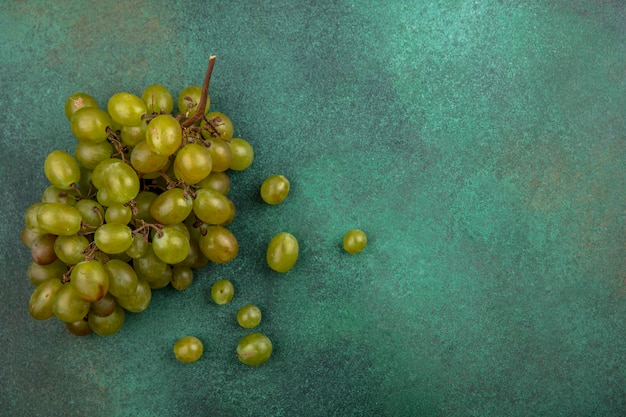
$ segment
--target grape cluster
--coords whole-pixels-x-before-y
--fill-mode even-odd
[[[72,134],[77,138],[74,154],[59,150],[52,151],[45,159],[44,172],[50,184],[42,193],[41,200],[26,209],[22,241],[30,249],[33,260],[27,274],[35,288],[29,302],[30,315],[41,321],[56,316],[75,335],[116,333],[124,323],[125,312],[141,313],[151,303],[152,291],[170,285],[179,291],[191,286],[195,270],[209,263],[227,263],[237,256],[239,246],[236,237],[228,228],[236,213],[234,202],[228,198],[231,183],[227,172],[245,170],[254,160],[254,151],[246,140],[234,137],[233,123],[227,115],[210,109],[209,82],[214,60],[212,56],[203,86],[189,86],[178,95],[174,113],[174,99],[165,86],[149,85],[140,96],[125,92],[115,93],[108,101],[106,109],[100,108],[94,98],[83,92],[72,94],[66,101],[65,110]]]

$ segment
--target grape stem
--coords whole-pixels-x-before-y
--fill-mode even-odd
[[[181,125],[184,128],[188,127],[201,120],[204,115],[210,80],[213,69],[215,62],[216,57],[214,55],[210,57],[203,84],[201,97],[198,105],[194,114],[183,122]]]

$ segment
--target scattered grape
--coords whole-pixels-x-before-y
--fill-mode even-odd
[[[260,194],[263,200],[264,201],[269,204],[274,205],[281,203],[288,195],[290,188],[290,184],[287,178],[282,175],[272,175],[264,180],[260,189]]]
[[[262,317],[261,311],[258,306],[249,304],[240,308],[237,313],[237,321],[240,326],[244,328],[250,329],[255,327],[259,325]]]
[[[203,345],[201,341],[197,338],[193,336],[187,336],[178,340],[175,344],[173,348],[174,353],[177,359],[182,362],[188,363],[197,361],[202,356],[203,352]]]
[[[252,333],[242,338],[239,342],[236,350],[238,359],[243,363],[250,366],[257,366],[266,362],[272,354],[273,347],[271,341],[265,334],[259,333]]]
[[[298,258],[299,252],[299,247],[297,239],[291,233],[283,232],[274,236],[268,245],[266,256],[267,262],[270,268],[277,272],[283,273],[288,271],[293,268]]]
[[[365,247],[367,243],[367,237],[365,233],[361,230],[357,229],[353,229],[346,233],[343,239],[343,247],[345,251],[351,254],[355,254],[361,252]]]
[[[213,284],[211,291],[211,296],[214,302],[219,305],[228,304],[232,299],[234,295],[234,286],[230,281],[225,279],[221,279]]]

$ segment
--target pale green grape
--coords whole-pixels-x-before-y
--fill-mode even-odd
[[[135,207],[138,212],[134,215],[135,219],[141,220],[145,221],[149,223],[153,223],[154,221],[150,212],[152,203],[159,196],[155,193],[150,191],[141,191],[135,199]]]
[[[135,292],[131,295],[125,296],[120,296],[116,297],[117,303],[126,310],[135,313],[143,312],[149,305],[151,301],[151,296],[152,294],[151,289],[147,281],[143,279],[139,279],[137,285]]]
[[[86,228],[87,231],[94,231],[103,222],[104,216],[105,211],[101,204],[96,201],[89,199],[82,199],[75,204],[75,208],[80,212],[83,224]]]
[[[154,84],[156,85],[151,85],[145,88],[142,94],[142,99],[146,105],[148,113],[171,113],[174,105],[173,98],[167,88],[162,85]]]
[[[74,322],[83,319],[88,313],[91,304],[83,299],[73,290],[72,285],[66,284],[59,288],[53,300],[52,309],[55,316],[60,320],[66,322]]]
[[[37,286],[46,280],[51,278],[55,278],[61,280],[62,276],[68,271],[68,266],[64,262],[59,259],[57,259],[47,265],[41,265],[33,261],[29,266],[27,273],[30,281],[34,286]]]
[[[146,252],[145,255],[139,258],[133,259],[132,263],[135,271],[138,277],[149,282],[163,278],[167,273],[169,267],[167,263],[160,259],[154,252],[152,243],[150,243]]]
[[[211,154],[207,147],[192,143],[184,146],[176,155],[174,162],[174,171],[178,179],[182,179],[186,184],[195,184],[207,177],[211,170],[212,165]]]
[[[192,284],[193,280],[193,272],[191,268],[187,266],[176,266],[172,268],[172,274],[171,283],[172,287],[178,290],[184,290],[188,288]]]
[[[44,172],[50,183],[63,190],[68,190],[72,188],[72,186],[78,183],[80,179],[80,170],[77,162],[71,154],[61,150],[54,150],[46,158],[44,164]]]
[[[61,281],[57,278],[49,278],[38,285],[31,295],[29,303],[29,312],[32,317],[38,320],[44,320],[48,319],[54,315],[52,307],[54,299],[58,291],[63,285]]]
[[[153,219],[159,223],[166,225],[171,225],[181,223],[188,217],[192,210],[194,203],[192,199],[187,195],[185,191],[180,188],[173,188],[163,192],[154,199],[150,207],[150,214]]]
[[[180,124],[175,118],[170,115],[159,115],[150,121],[147,127],[146,134],[146,142],[149,149],[153,152],[159,155],[168,156],[173,154],[179,149],[182,144],[182,129]]]
[[[145,255],[149,247],[149,243],[141,233],[138,233],[133,236],[133,241],[130,247],[125,252],[130,258],[135,259],[139,258]]]
[[[94,237],[94,241],[97,247],[103,252],[109,254],[117,254],[122,253],[129,249],[133,242],[132,230],[126,225],[115,223],[111,223],[109,224],[104,224],[96,230]]]
[[[190,250],[189,237],[185,236],[182,232],[166,225],[153,239],[152,242],[152,248],[156,256],[164,262],[171,264],[176,264],[182,262],[187,256]]]
[[[288,271],[294,267],[299,255],[299,247],[297,239],[291,233],[283,232],[274,236],[268,245],[266,255],[266,259],[269,267],[275,271],[283,273]]]
[[[84,252],[91,242],[84,236],[78,235],[71,235],[69,236],[58,236],[54,244],[54,250],[58,259],[69,265],[77,264],[85,259],[85,254]]]
[[[227,228],[220,226],[211,226],[206,228],[206,234],[200,238],[198,242],[201,252],[211,261],[217,263],[225,263],[230,261],[237,255],[239,247],[236,237]]]
[[[94,302],[99,300],[107,294],[109,286],[109,277],[102,263],[98,260],[89,260],[80,262],[73,267],[70,276],[70,283],[76,294],[84,300],[90,302]]]
[[[160,155],[152,151],[145,140],[140,141],[142,142],[138,142],[131,152],[130,157],[131,165],[137,172],[145,174],[157,172],[164,169],[169,161],[168,156],[164,155]]]
[[[229,280],[221,279],[216,282],[212,285],[211,292],[211,296],[213,300],[216,304],[221,305],[228,304],[232,299],[234,295],[235,291],[233,284]]]
[[[116,297],[131,296],[137,291],[138,279],[136,272],[131,265],[118,259],[112,259],[104,264],[104,268],[109,277],[109,293]]]
[[[252,366],[257,366],[266,362],[271,356],[273,348],[271,340],[264,334],[260,333],[252,333],[242,338],[237,346],[237,357],[244,364]]]
[[[233,156],[231,148],[229,144],[225,141],[218,138],[215,138],[208,141],[210,145],[208,149],[211,156],[212,164],[211,170],[214,172],[221,172],[225,171],[231,167],[232,160]]]
[[[54,185],[49,185],[43,192],[41,198],[41,202],[59,202],[68,205],[75,206],[77,202],[78,198],[78,194],[75,190],[71,189],[67,190],[63,190]]]
[[[56,202],[42,203],[37,212],[37,222],[42,229],[49,233],[57,235],[63,235],[67,236],[76,234],[80,231],[82,218],[81,214],[75,207]]]
[[[106,170],[104,178],[104,187],[112,200],[118,203],[124,204],[136,197],[139,192],[140,184],[136,171],[128,164],[121,162],[117,164],[113,164]]]
[[[138,125],[142,122],[142,118],[147,112],[146,104],[136,95],[126,92],[120,92],[113,95],[108,101],[107,108],[109,114],[112,120],[121,125],[128,126],[133,126]]]
[[[233,137],[234,129],[233,124],[230,118],[224,114],[219,112],[211,112],[205,115],[205,120],[202,120],[200,127],[202,136],[206,139],[216,138],[228,141]]]
[[[109,158],[99,162],[93,170],[91,179],[94,187],[98,189],[104,188],[104,180],[107,171],[111,166],[116,164],[121,163],[121,160],[117,158]]]
[[[38,202],[30,205],[27,209],[24,215],[24,219],[26,227],[30,230],[40,235],[46,234],[48,233],[43,227],[39,225],[37,218],[38,213],[39,209],[45,204],[42,202]]]
[[[287,196],[290,190],[290,184],[287,178],[282,175],[272,175],[264,180],[260,189],[260,194],[263,200],[267,203],[273,205],[281,203]]]
[[[200,188],[212,189],[221,193],[225,195],[230,191],[230,180],[228,176],[225,172],[217,172],[211,171],[207,177],[196,184]]]
[[[113,146],[107,141],[95,143],[91,143],[78,141],[75,148],[74,152],[76,159],[80,165],[88,169],[92,170],[103,160],[110,158],[113,152]]]
[[[202,87],[198,86],[189,86],[184,89],[179,95],[177,100],[177,104],[179,112],[186,115],[188,117],[194,114],[201,100],[202,94]],[[208,94],[207,97],[204,113],[207,113],[210,106],[210,97]]]
[[[229,203],[229,199],[225,196],[217,191],[209,189],[200,188],[196,192],[196,196],[193,203],[193,211],[197,218],[208,224],[217,225],[222,224],[228,220],[231,214],[231,207]]]
[[[98,107],[96,100],[91,96],[85,93],[77,92],[68,97],[65,103],[65,114],[68,120],[70,120],[75,112],[80,109],[84,107]]]
[[[111,223],[128,224],[132,219],[132,212],[131,208],[125,205],[121,204],[113,204],[106,208],[105,215],[105,219],[106,223]]]
[[[147,121],[142,121],[139,125],[131,126],[122,126],[120,132],[120,137],[123,143],[129,147],[133,149],[136,145],[145,140],[145,134],[147,127]]]
[[[109,134],[106,129],[112,125],[112,120],[108,113],[96,107],[84,107],[75,111],[70,120],[70,127],[72,132],[77,139],[84,142],[93,143],[103,142],[108,138]]]
[[[367,243],[367,236],[362,230],[354,229],[347,232],[344,237],[343,242],[343,247],[345,251],[351,254],[355,254],[361,252],[365,247]]]
[[[114,308],[113,314],[103,317],[99,316],[90,312],[88,316],[88,322],[93,332],[101,336],[109,336],[117,333],[124,324],[125,316],[124,309],[119,305]]]
[[[182,362],[189,363],[197,361],[202,356],[203,352],[203,345],[201,341],[197,338],[192,336],[187,336],[178,340],[175,344],[173,348],[174,353],[177,359]]]
[[[259,325],[261,321],[262,315],[260,308],[257,306],[252,304],[248,304],[240,308],[237,313],[237,321],[240,326],[248,329],[253,328]]]
[[[246,140],[239,138],[235,138],[237,139],[232,139],[229,143],[232,153],[232,159],[230,167],[231,170],[240,171],[247,169],[253,161],[254,157],[254,152],[252,147]]]

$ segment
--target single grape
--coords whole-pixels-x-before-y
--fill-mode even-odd
[[[170,264],[176,264],[182,262],[187,256],[190,250],[189,237],[185,236],[182,232],[171,227],[167,226],[160,230],[152,240],[152,248],[156,256],[164,262]]]
[[[200,238],[198,242],[201,252],[211,261],[217,263],[226,263],[232,260],[237,255],[239,247],[236,237],[227,228],[220,226],[209,226],[206,230],[206,234]]]
[[[98,105],[95,99],[91,96],[85,93],[77,92],[68,97],[65,103],[65,114],[68,120],[71,120],[71,118],[76,111],[84,107],[93,107],[98,108]]]
[[[168,264],[165,270],[162,275],[155,279],[147,282],[151,289],[159,289],[163,288],[167,286],[171,283],[172,275],[173,277],[172,269]]]
[[[115,201],[107,190],[107,189],[103,187],[98,190],[96,194],[96,199],[99,204],[106,208],[107,207],[113,205],[117,203],[117,201]]]
[[[38,219],[38,215],[39,209],[46,203],[38,202],[30,205],[27,209],[24,215],[24,219],[26,227],[33,232],[39,235],[47,234],[48,232],[39,224]]]
[[[107,141],[95,143],[84,142],[78,141],[75,148],[74,152],[77,162],[85,168],[92,170],[103,160],[110,158],[113,152],[113,146]]]
[[[77,321],[71,322],[66,322],[65,324],[68,331],[76,336],[85,336],[91,334],[92,330],[86,318]]]
[[[203,352],[203,345],[201,341],[197,338],[192,336],[187,336],[178,340],[175,344],[173,348],[174,353],[177,359],[182,362],[189,363],[197,361],[202,356]]]
[[[85,254],[84,252],[91,242],[84,236],[78,235],[72,235],[70,236],[58,236],[54,243],[54,250],[58,259],[69,265],[77,264],[85,259]]]
[[[104,297],[94,302],[91,302],[89,314],[93,314],[100,317],[105,317],[111,314],[115,311],[117,304],[114,297],[111,293],[107,293]]]
[[[94,237],[94,241],[97,247],[103,252],[109,254],[118,254],[124,252],[129,249],[133,242],[132,230],[126,225],[115,223],[111,223],[109,224],[104,224],[96,230]]]
[[[222,194],[227,195],[230,190],[230,180],[228,176],[225,172],[217,172],[211,171],[208,176],[196,184],[199,188],[211,189],[219,192]]]
[[[160,155],[152,151],[145,140],[138,142],[131,152],[130,157],[131,165],[137,172],[145,174],[157,172],[164,169],[168,162],[168,156],[164,155]]]
[[[209,189],[200,188],[196,192],[196,196],[193,202],[193,211],[197,218],[208,224],[217,225],[221,224],[227,221],[231,214],[231,207],[229,203],[229,199],[225,196],[217,191]]]
[[[61,281],[57,278],[49,278],[38,285],[32,293],[29,303],[29,312],[32,317],[38,320],[46,320],[54,315],[52,308],[54,298],[59,290],[63,285]]]
[[[72,185],[78,184],[80,177],[80,170],[77,162],[71,154],[61,150],[54,150],[46,158],[44,164],[44,172],[50,183],[63,190],[68,190],[72,188]]]
[[[87,314],[90,307],[90,303],[84,300],[76,293],[71,285],[66,284],[59,288],[53,300],[52,309],[55,316],[60,320],[66,322],[74,322],[83,319]]]
[[[246,140],[239,138],[235,138],[237,139],[232,139],[229,143],[232,153],[232,161],[230,167],[231,170],[240,171],[247,169],[253,161],[254,157],[254,152],[252,147]]]
[[[106,171],[104,177],[104,186],[109,196],[114,202],[124,204],[136,197],[139,192],[140,186],[140,182],[137,173],[133,168],[133,167],[123,162],[120,162],[116,164],[112,164]]]
[[[32,230],[27,227],[23,227],[20,235],[21,241],[24,245],[25,246],[30,249],[36,241],[37,240],[44,235],[36,232]]]
[[[86,227],[86,231],[95,231],[100,225],[104,219],[104,215],[105,211],[101,204],[96,201],[89,199],[82,199],[75,204],[75,208],[80,212],[83,226]]]
[[[228,304],[232,299],[234,295],[235,290],[233,285],[230,281],[225,279],[221,279],[216,282],[212,285],[211,292],[211,296],[213,300],[216,304],[221,305]]]
[[[353,229],[346,233],[343,239],[343,247],[345,251],[351,254],[355,254],[361,252],[365,247],[367,243],[367,237],[365,233],[361,230],[357,229]]]
[[[237,358],[243,363],[250,366],[257,366],[262,364],[270,358],[273,348],[271,341],[267,336],[261,333],[252,333],[242,338],[237,345]]]
[[[201,133],[205,139],[210,139],[217,138],[228,141],[233,137],[234,127],[233,129],[233,124],[230,118],[224,114],[219,112],[211,112],[205,115],[205,119],[200,123]]]
[[[34,286],[37,286],[46,280],[51,278],[55,278],[61,280],[63,276],[68,270],[68,266],[58,258],[49,264],[43,265],[38,264],[34,261],[29,265],[27,273],[30,281]]]
[[[31,256],[34,262],[40,265],[47,265],[52,263],[58,258],[54,249],[54,245],[58,235],[48,234],[42,236],[31,246]]]
[[[299,252],[299,247],[297,239],[291,234],[286,232],[282,232],[273,237],[268,246],[266,254],[266,259],[270,268],[277,272],[283,273],[288,271],[293,268],[298,258]]]
[[[70,121],[70,127],[72,132],[77,139],[84,142],[93,143],[103,142],[108,138],[109,134],[106,129],[112,125],[111,117],[104,111],[96,107],[84,107],[74,112]]]
[[[153,249],[153,244],[149,242],[148,248],[144,256],[132,260],[132,262],[134,269],[138,277],[149,282],[155,281],[161,279],[167,272],[169,268],[167,263],[160,259],[155,253]]]
[[[67,190],[63,190],[56,186],[52,185],[46,187],[42,194],[41,198],[41,202],[45,203],[48,202],[57,202],[72,206],[76,205],[78,198],[79,200],[78,194],[75,190],[71,189]]]
[[[187,184],[195,184],[207,177],[211,170],[212,165],[211,154],[207,147],[195,143],[191,143],[184,146],[176,155],[174,162],[174,171],[177,178],[182,180]]]
[[[146,104],[148,113],[171,113],[174,105],[172,96],[165,86],[156,84],[146,87],[144,90],[141,97],[145,104]]]
[[[146,142],[149,149],[153,152],[159,155],[168,156],[173,154],[179,149],[182,144],[182,129],[180,123],[175,118],[170,115],[159,115],[150,121],[147,127],[146,134]]]
[[[177,104],[179,112],[185,115],[188,117],[194,114],[201,100],[202,92],[202,87],[198,86],[189,86],[184,89],[179,95],[177,99]],[[210,106],[210,97],[207,93],[207,98],[204,113],[206,114]]]
[[[136,259],[141,257],[145,255],[149,247],[149,243],[141,233],[138,233],[133,236],[133,241],[130,247],[124,252],[132,259]]]
[[[178,290],[184,290],[188,288],[192,284],[193,280],[193,272],[191,268],[187,266],[176,266],[172,268],[172,274],[171,283],[172,287]]]
[[[67,236],[76,234],[80,231],[82,218],[81,214],[75,207],[56,202],[43,203],[37,212],[37,221],[41,228],[52,234],[59,235],[63,235]]]
[[[230,168],[232,161],[233,157],[231,148],[229,144],[225,141],[218,138],[215,138],[208,141],[210,145],[208,149],[211,156],[212,164],[212,168],[211,168],[213,172],[221,172],[225,171]]]
[[[124,309],[120,306],[116,305],[113,312],[106,316],[100,316],[90,311],[88,315],[88,322],[93,332],[101,336],[109,336],[117,333],[124,324],[125,316]]]
[[[93,169],[92,174],[92,180],[93,186],[99,189],[104,188],[105,184],[104,183],[104,179],[108,170],[111,166],[123,162],[117,158],[109,158],[99,162],[97,166]]]
[[[72,269],[70,276],[70,283],[76,294],[84,300],[90,302],[94,302],[99,300],[107,294],[109,286],[109,277],[102,263],[98,260],[88,260],[77,263]]]
[[[112,120],[121,125],[129,126],[133,126],[141,124],[143,115],[147,114],[147,108],[145,103],[138,96],[125,92],[120,92],[113,95],[109,100],[107,106],[108,112]]]
[[[264,180],[260,189],[260,194],[263,200],[267,203],[273,205],[281,203],[287,196],[290,190],[290,182],[284,175],[272,175]]]
[[[159,196],[155,193],[150,191],[141,191],[135,199],[135,206],[137,213],[133,216],[138,220],[142,220],[148,223],[154,223],[155,221],[150,213],[152,204],[155,199]]]
[[[111,223],[128,224],[132,219],[132,212],[131,208],[125,205],[117,203],[119,204],[113,204],[108,207],[105,212],[105,219],[106,223]]]
[[[144,311],[150,305],[152,292],[148,282],[143,279],[138,279],[137,286],[135,291],[132,295],[124,296],[117,296],[116,299],[117,303],[126,310],[134,313],[138,313]]]
[[[164,225],[171,225],[181,223],[187,218],[192,211],[193,207],[193,200],[189,197],[185,191],[180,188],[173,188],[163,192],[154,199],[150,207],[150,216],[157,222]]]
[[[147,121],[142,121],[139,125],[131,126],[122,126],[120,132],[120,137],[123,143],[124,144],[133,149],[136,145],[145,140],[145,134],[147,127]]]
[[[261,321],[262,316],[261,311],[258,306],[249,304],[240,308],[237,313],[237,321],[240,326],[244,328],[250,329],[255,327],[259,325]]]
[[[132,296],[136,291],[138,283],[138,278],[136,273],[132,266],[122,260],[116,259],[112,259],[104,264],[104,268],[109,278],[109,293],[115,297]]]

